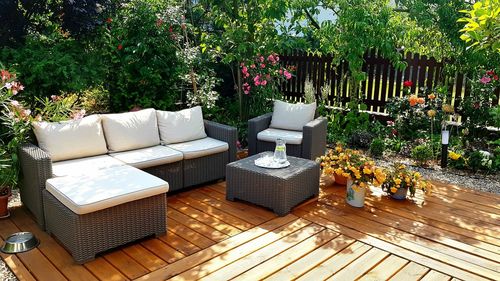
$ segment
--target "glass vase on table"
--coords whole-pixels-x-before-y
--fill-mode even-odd
[[[286,151],[286,144],[285,140],[278,138],[276,141],[276,145],[274,153],[273,158],[274,161],[280,164],[284,164],[287,160]]]

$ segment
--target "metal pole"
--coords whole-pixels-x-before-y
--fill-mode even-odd
[[[448,144],[442,144],[441,162],[441,168],[445,168],[447,167],[448,151]]]

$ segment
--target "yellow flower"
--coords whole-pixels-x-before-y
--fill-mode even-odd
[[[453,160],[458,160],[461,156],[461,155],[452,151],[449,152],[449,157]]]
[[[431,110],[433,109],[427,111],[427,115],[431,118],[435,117],[436,115],[436,110]]]
[[[367,187],[367,184],[364,182],[360,182],[359,185],[360,187],[365,188]]]
[[[342,173],[342,176],[347,177],[345,178],[350,178],[350,174],[348,173]]]
[[[390,189],[392,193],[396,193],[397,192],[397,188],[395,187],[391,187]]]
[[[421,174],[419,172],[415,172],[414,174],[414,178],[416,179],[420,179],[421,178]]]
[[[397,178],[393,181],[398,185],[402,184],[401,183],[401,179]]]
[[[360,179],[361,178],[361,174],[359,172],[355,173],[355,175],[356,179]]]
[[[372,170],[367,167],[364,167],[363,172],[368,175],[372,174]]]

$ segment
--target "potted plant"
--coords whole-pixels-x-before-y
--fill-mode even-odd
[[[319,157],[320,166],[324,174],[329,176],[334,177],[335,182],[340,185],[347,185],[347,181],[349,177],[347,166],[351,158],[357,158],[361,156],[361,152],[357,150],[348,149],[344,149],[341,144],[337,144],[335,148],[330,150],[323,156]]]
[[[10,164],[11,160],[7,155],[6,151],[0,151],[0,218],[5,218],[9,216],[8,205],[8,201],[11,194],[11,188],[16,185],[17,179],[15,172],[12,168]]]
[[[386,181],[382,185],[382,189],[386,192],[393,198],[399,200],[406,199],[408,191],[413,198],[417,189],[420,189],[426,192],[430,191],[433,185],[429,182],[422,179],[420,173],[409,170],[406,166],[402,164],[394,163],[391,169],[388,171]]]
[[[363,207],[366,191],[370,186],[380,186],[386,181],[386,175],[384,170],[374,165],[373,161],[363,156],[361,157],[357,157],[351,158],[351,160],[346,167],[349,175],[346,187],[346,202],[350,205],[356,207]]]

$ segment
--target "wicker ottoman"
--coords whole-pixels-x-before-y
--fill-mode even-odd
[[[259,167],[254,164],[254,161],[259,158],[261,153],[253,156],[231,163],[226,166],[226,178],[227,182],[226,199],[232,201],[236,198],[272,209],[277,215],[282,216],[286,215],[295,206],[307,199],[319,195],[319,181],[320,173],[319,164],[313,161],[289,156],[288,161],[292,164],[288,167],[280,169],[268,169]]]
[[[45,218],[47,232],[55,236],[72,255],[75,261],[80,264],[94,259],[96,254],[125,244],[150,235],[160,236],[166,232],[166,193],[168,189],[168,183],[141,170],[128,166],[120,166],[106,169],[76,177],[67,176],[49,179],[46,184],[47,189],[43,190]]]

